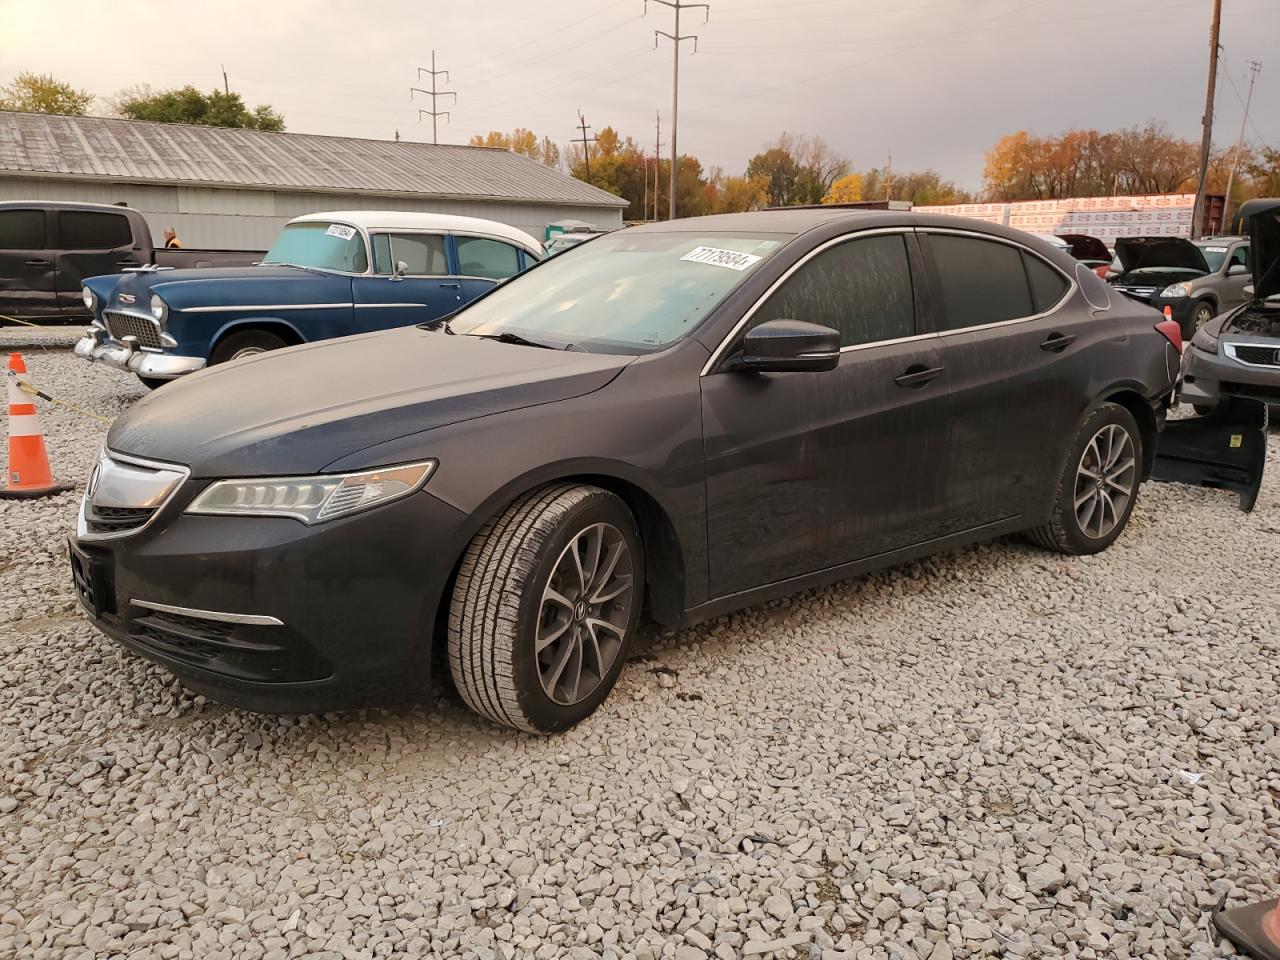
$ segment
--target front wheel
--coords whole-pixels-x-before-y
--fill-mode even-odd
[[[1073,439],[1063,473],[1059,480],[1049,523],[1030,532],[1032,539],[1047,549],[1074,555],[1097,553],[1105,549],[1120,536],[1128,522],[1139,488],[1143,458],[1141,434],[1132,413],[1119,404],[1102,403],[1087,415]]]
[[[284,340],[274,334],[261,330],[247,330],[241,332],[233,333],[221,340],[212,352],[209,359],[210,366],[259,354],[287,346]]]
[[[1190,335],[1185,339],[1188,339],[1212,320],[1215,315],[1212,304],[1206,301],[1200,301],[1196,304],[1193,314]]]
[[[460,694],[473,710],[497,722],[535,733],[549,733],[569,728],[592,713],[607,696],[619,676],[639,620],[643,586],[643,556],[641,540],[632,514],[618,497],[600,488],[560,483],[523,496],[482,528],[464,553],[449,609],[448,652],[451,672]]]

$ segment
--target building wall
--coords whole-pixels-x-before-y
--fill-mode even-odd
[[[121,201],[143,213],[157,239],[165,227],[174,226],[186,247],[263,250],[271,245],[283,224],[296,216],[327,210],[352,209],[378,209],[449,214],[487,218],[519,227],[542,241],[547,223],[563,219],[579,219],[608,230],[622,226],[623,209],[550,204],[444,200],[220,188],[204,188],[114,183],[46,177],[35,178],[0,175],[0,201],[23,200],[75,201],[112,204]]]

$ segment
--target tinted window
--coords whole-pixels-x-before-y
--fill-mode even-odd
[[[391,267],[401,262],[405,263],[407,276],[442,276],[448,274],[445,241],[443,236],[428,234],[394,234],[389,236]]]
[[[943,329],[958,329],[1029,316],[1034,313],[1027,278],[1018,248],[1007,244],[973,238],[947,235],[930,235],[929,240],[940,281],[946,313]]]
[[[516,248],[504,243],[490,239],[460,236],[456,238],[460,273],[465,276],[483,277],[499,280],[513,276],[520,271]]]
[[[71,250],[85,249],[103,250],[132,245],[132,236],[127,216],[108,213],[68,211],[58,213],[60,248]]]
[[[814,323],[840,331],[842,345],[847,346],[906,337],[914,334],[914,304],[910,269],[904,237],[900,235],[884,235],[841,243],[813,257],[786,281],[753,316],[753,325],[775,319],[791,319]]]
[[[1036,313],[1046,312],[1060,301],[1067,291],[1069,284],[1065,277],[1057,270],[1038,257],[1023,251],[1023,258],[1028,279],[1030,283],[1033,306]]]
[[[46,248],[45,225],[43,210],[5,210],[0,212],[0,249],[17,249],[40,250]]]

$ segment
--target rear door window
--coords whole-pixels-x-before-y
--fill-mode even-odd
[[[1009,244],[966,236],[930,234],[928,240],[941,288],[944,308],[943,330],[956,330],[1030,316],[1035,312],[1030,287],[1019,249]]]
[[[890,234],[849,240],[827,249],[806,262],[774,292],[753,316],[752,326],[771,320],[786,319],[810,322],[840,331],[842,347],[903,338],[915,334],[915,313],[911,271],[903,234]]]
[[[500,280],[513,276],[519,272],[518,252],[515,247],[499,241],[486,238],[458,236],[456,240],[460,274],[464,276],[479,277]]]
[[[1045,313],[1058,304],[1066,294],[1070,284],[1062,273],[1038,257],[1024,250],[1022,254],[1028,280],[1030,284],[1033,309],[1037,313]]]
[[[132,245],[132,235],[128,218],[119,214],[83,211],[59,211],[58,216],[60,248],[70,250],[108,250]]]
[[[42,250],[47,249],[44,212],[42,210],[12,209],[0,211],[0,249],[15,250]]]

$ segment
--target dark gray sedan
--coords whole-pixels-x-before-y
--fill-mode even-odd
[[[642,614],[672,627],[952,547],[1024,530],[1049,549],[1079,554],[1101,551],[1122,534],[1151,461],[1178,364],[1177,335],[1150,309],[1110,292],[1088,268],[1029,235],[980,222],[889,212],[800,210],[693,219],[618,231],[571,250],[500,286],[445,323],[284,349],[196,374],[141,401],[115,424],[88,488],[70,554],[80,602],[101,630],[212,697],[256,710],[309,711],[414,699],[424,688],[435,647],[443,646],[460,694],[482,715],[529,731],[560,731],[592,713],[616,682]]]

